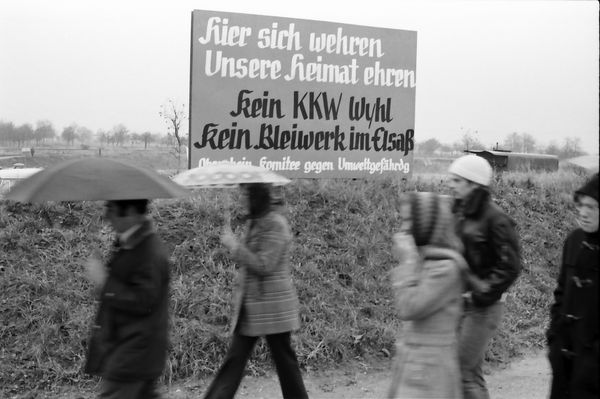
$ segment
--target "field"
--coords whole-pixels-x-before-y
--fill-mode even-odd
[[[23,163],[25,167],[31,168],[36,167],[46,167],[66,159],[81,158],[100,155],[104,157],[125,159],[153,169],[166,170],[176,170],[178,162],[177,158],[172,147],[152,145],[145,149],[141,146],[121,147],[107,147],[100,149],[97,147],[93,147],[85,149],[74,147],[73,148],[65,147],[58,148],[54,147],[37,147],[33,157],[28,153],[19,153],[13,150],[4,150],[0,149],[0,167],[5,168],[9,168],[15,163]],[[187,162],[182,158],[181,165],[182,168],[187,168]]]
[[[293,275],[300,299],[302,327],[294,336],[294,342],[302,368],[311,372],[339,367],[354,362],[377,364],[393,356],[395,335],[400,323],[394,312],[388,274],[393,265],[390,249],[390,239],[398,223],[398,193],[411,190],[445,192],[443,174],[417,175],[409,182],[391,177],[375,180],[296,180],[284,188],[283,193],[295,239],[292,257]],[[0,316],[0,397],[31,398],[64,386],[92,387],[97,381],[81,373],[87,335],[94,309],[91,288],[84,277],[82,264],[93,248],[108,248],[111,238],[110,230],[101,224],[101,203],[95,202],[32,205],[0,201]],[[218,240],[227,208],[231,210],[233,230],[241,228],[244,209],[240,209],[237,190],[200,190],[194,198],[180,200],[157,200],[152,203],[152,215],[172,254],[172,323],[169,359],[163,378],[166,384],[175,384],[188,378],[211,376],[219,365],[227,347],[231,310],[230,302],[234,267],[224,254]],[[520,353],[544,346],[544,336],[563,240],[574,225],[571,194],[586,178],[575,171],[562,169],[554,173],[533,174],[517,173],[501,175],[495,182],[493,191],[499,205],[516,220],[522,245],[523,273],[510,291],[503,324],[486,355],[491,365],[505,364]],[[156,150],[145,154],[140,150],[134,155],[116,152],[109,156],[124,156],[157,169],[175,169],[174,156]],[[272,367],[267,349],[262,343],[257,348],[247,370],[253,375],[262,375]],[[36,153],[34,166],[44,166],[70,154],[55,155],[50,159]]]

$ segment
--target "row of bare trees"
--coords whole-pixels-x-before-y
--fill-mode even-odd
[[[180,152],[182,147],[187,140],[187,135],[182,132],[183,123],[187,118],[184,105],[176,107],[174,101],[170,100],[161,107],[159,114],[165,121],[167,125],[167,135],[147,131],[139,133],[131,131],[123,124],[118,124],[109,130],[99,130],[95,132],[84,126],[73,123],[58,131],[49,120],[40,120],[34,125],[27,123],[17,126],[13,122],[0,120],[0,146],[7,147],[19,147],[37,145],[53,144],[60,142],[72,146],[78,143],[83,145],[98,144],[102,146],[119,146],[143,144],[145,149],[151,144],[174,146]]]
[[[78,143],[84,145],[95,144],[121,146],[141,143],[146,147],[152,143],[164,145],[173,145],[174,138],[156,133],[147,132],[141,133],[132,132],[123,124],[117,125],[108,131],[99,130],[95,133],[87,127],[78,125],[74,123],[66,127],[59,133],[49,121],[38,121],[35,127],[30,124],[16,125],[11,122],[0,121],[0,146],[7,147],[37,146],[63,143],[72,146]]]
[[[18,126],[15,125],[11,122],[0,121],[0,143],[4,146],[15,146],[19,147],[27,143],[34,143],[38,145],[44,142],[55,140],[56,132],[50,121],[39,121],[34,129],[31,124],[25,124]]]
[[[478,131],[468,130],[463,132],[462,136],[457,140],[449,144],[440,142],[437,138],[433,138],[419,142],[415,146],[415,152],[420,155],[429,156],[438,154],[447,155],[461,153],[465,150],[506,150],[516,152],[551,154],[563,159],[579,156],[585,153],[582,148],[581,139],[578,137],[565,137],[560,145],[555,141],[551,141],[547,144],[539,143],[530,133],[525,133],[513,132],[507,135],[501,143],[499,142],[492,146],[486,146],[478,139]]]
[[[59,140],[72,146],[77,141],[84,145],[95,142],[102,146],[115,146],[134,145],[142,143],[146,149],[150,144],[155,143],[172,147],[179,166],[182,157],[188,149],[185,145],[188,139],[187,135],[181,131],[187,118],[184,104],[176,105],[173,100],[169,100],[160,107],[159,114],[164,120],[167,125],[167,136],[146,131],[142,133],[131,132],[124,124],[118,124],[108,131],[100,130],[94,133],[86,127],[73,124],[65,127],[59,135],[51,122],[46,120],[38,121],[35,127],[29,124],[17,126],[10,122],[0,121],[0,146],[15,146],[20,147],[24,145],[53,143]],[[433,138],[417,143],[415,150],[416,154],[425,156],[436,155],[448,155],[461,153],[465,150],[483,149],[494,150],[507,150],[517,152],[554,154],[562,159],[578,156],[585,153],[582,149],[580,137],[565,137],[562,143],[551,141],[546,145],[537,142],[531,134],[524,132],[512,132],[505,137],[502,144],[498,143],[488,148],[479,139],[477,130],[465,129],[461,128],[462,135],[458,140],[449,144],[440,142],[437,138]]]
[[[9,147],[18,148],[49,145],[55,145],[59,142],[73,147],[78,142],[83,148],[91,145],[110,146],[142,145],[146,148],[153,144],[170,147],[178,161],[178,167],[181,167],[182,156],[187,156],[187,145],[188,136],[183,131],[187,117],[185,104],[176,105],[173,100],[169,100],[160,107],[159,115],[163,118],[167,126],[167,135],[147,131],[139,133],[131,131],[123,124],[118,124],[109,130],[99,130],[95,132],[84,126],[73,123],[63,128],[59,133],[48,119],[38,121],[35,126],[28,123],[16,126],[13,122],[0,120],[0,147]]]

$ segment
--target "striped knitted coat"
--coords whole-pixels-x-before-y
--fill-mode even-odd
[[[462,399],[462,391],[457,342],[457,330],[462,312],[462,295],[467,281],[480,283],[475,276],[471,276],[466,262],[459,252],[460,242],[454,233],[453,222],[449,204],[444,197],[434,193],[419,192],[406,195],[405,202],[410,205],[410,216],[404,216],[403,224],[410,225],[410,233],[414,241],[411,248],[400,246],[403,252],[399,258],[399,265],[392,269],[391,277],[397,312],[403,323],[397,342],[397,351],[393,368],[392,382],[388,392],[388,398]]]
[[[247,233],[243,243],[233,252],[233,259],[239,265],[238,284],[235,294],[235,309],[233,330],[243,336],[260,336],[292,331],[299,328],[299,305],[297,295],[291,277],[289,260],[292,236],[288,223],[284,216],[275,211],[270,211],[264,215],[249,221]]]
[[[392,382],[387,398],[397,398],[458,399],[463,398],[457,344],[457,330],[462,310],[462,294],[464,286],[464,274],[468,267],[461,255],[454,250],[443,248],[424,246],[419,249],[420,254],[419,261],[415,264],[401,264],[392,271],[392,281],[398,315],[403,322],[401,332],[396,343],[397,354],[394,361]]]

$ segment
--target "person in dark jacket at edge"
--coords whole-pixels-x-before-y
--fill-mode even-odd
[[[554,292],[554,301],[550,311],[550,325],[547,333],[548,355],[552,371],[552,380],[550,390],[550,399],[590,399],[599,397],[598,380],[599,363],[598,300],[599,239],[598,234],[599,216],[598,199],[599,191],[598,174],[595,174],[585,185],[575,192],[574,199],[579,227],[568,235],[564,244],[557,287]]]
[[[507,289],[516,281],[521,269],[520,248],[514,221],[497,206],[491,199],[490,185],[493,173],[491,166],[484,158],[471,154],[456,159],[449,168],[450,175],[448,183],[454,197],[453,213],[455,217],[456,230],[464,245],[464,256],[470,269],[483,282],[477,286],[468,286],[464,295],[465,301],[459,336],[459,360],[461,369],[463,393],[464,399],[488,399],[489,395],[483,373],[482,367],[487,346],[498,328],[502,318]]]
[[[161,376],[166,362],[168,334],[169,261],[167,253],[147,214],[148,200],[129,200],[107,201],[104,216],[118,235],[106,266],[96,257],[91,257],[86,264],[88,277],[97,289],[99,305],[89,341],[85,373],[102,376],[98,398],[122,399],[151,398],[161,398],[156,386],[157,379]]]

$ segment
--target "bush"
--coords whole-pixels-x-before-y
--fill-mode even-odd
[[[378,361],[391,352],[400,323],[396,317],[388,277],[393,261],[390,252],[390,239],[398,224],[398,196],[401,191],[444,191],[441,175],[416,176],[410,181],[388,178],[372,180],[296,180],[284,189],[288,215],[295,238],[291,262],[301,305],[302,328],[293,336],[302,368],[325,369],[351,360]],[[40,205],[18,204],[4,201],[0,205],[0,264],[5,270],[1,276],[0,383],[7,393],[24,392],[64,384],[88,384],[94,381],[81,373],[88,329],[94,310],[91,288],[84,278],[82,263],[94,247],[108,249],[112,233],[100,224],[101,205],[93,202]],[[228,346],[234,266],[223,253],[219,241],[226,211],[230,209],[233,229],[241,229],[243,209],[236,189],[201,190],[195,198],[183,200],[158,200],[153,202],[152,213],[159,231],[172,253],[172,340],[165,380],[172,382],[191,376],[198,377],[214,373]],[[529,348],[542,348],[563,240],[574,225],[571,209],[571,192],[583,182],[584,177],[565,171],[545,174],[502,174],[496,182],[494,189],[498,204],[517,222],[522,245],[523,273],[510,292],[503,324],[486,355],[491,363],[505,362]],[[260,344],[249,364],[249,372],[260,374],[271,367],[267,348]]]

